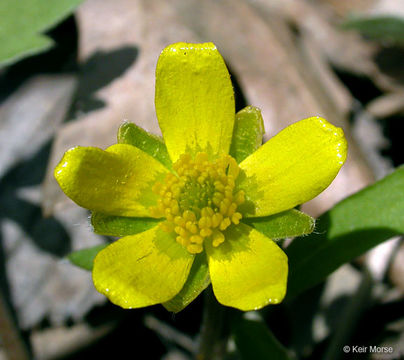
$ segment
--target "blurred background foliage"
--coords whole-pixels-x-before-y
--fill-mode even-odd
[[[250,104],[260,108],[264,119],[267,139],[289,124],[309,116],[320,115],[344,129],[349,141],[349,158],[332,186],[317,198],[302,206],[302,210],[319,218],[315,232],[310,236],[282,242],[290,259],[290,273],[287,299],[280,305],[245,314],[230,312],[232,320],[221,332],[230,334],[230,340],[223,339],[222,348],[228,349],[228,359],[356,359],[358,354],[342,352],[343,345],[393,346],[395,359],[404,353],[404,245],[401,238],[404,228],[404,182],[402,128],[404,109],[404,2],[400,0],[204,0],[109,0],[17,1],[3,0],[0,5],[0,254],[1,261],[0,359],[86,359],[90,358],[191,359],[197,352],[205,301],[202,295],[183,311],[174,315],[160,306],[128,311],[113,306],[93,289],[90,273],[71,265],[66,257],[72,251],[105,244],[112,240],[92,233],[86,210],[79,208],[63,195],[53,178],[52,171],[64,151],[75,145],[106,147],[116,142],[116,131],[123,120],[129,120],[154,133],[159,134],[154,108],[154,72],[159,52],[168,44],[180,41],[195,42],[212,41],[217,45],[230,70],[236,95],[237,111]],[[366,353],[362,358],[381,359],[380,354]]]

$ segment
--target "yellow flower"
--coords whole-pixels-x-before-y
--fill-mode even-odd
[[[195,44],[178,43],[167,47],[160,55],[156,72],[156,111],[165,144],[156,138],[140,133],[146,139],[135,144],[119,143],[104,150],[91,147],[76,147],[66,152],[55,172],[55,176],[64,192],[79,205],[93,211],[93,221],[100,223],[109,219],[126,224],[141,224],[142,232],[138,228],[99,252],[94,262],[93,278],[96,289],[107,296],[112,302],[125,308],[136,308],[162,303],[169,309],[179,310],[199,294],[211,281],[216,298],[222,304],[244,310],[258,309],[270,303],[279,303],[285,296],[288,270],[287,257],[277,244],[265,235],[269,224],[291,223],[311,218],[292,208],[313,198],[329,185],[345,161],[347,148],[343,132],[320,117],[313,117],[293,124],[275,136],[246,158],[229,155],[235,133],[235,109],[232,85],[224,62],[213,43]],[[237,149],[242,153],[250,144],[241,137]],[[155,149],[149,149],[148,140],[157,144]],[[258,109],[248,108],[252,112],[259,115]],[[181,304],[174,305],[179,297]]]

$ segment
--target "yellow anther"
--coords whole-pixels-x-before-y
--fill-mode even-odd
[[[174,219],[173,215],[169,213],[166,213],[165,216],[168,221],[173,221]]]
[[[177,183],[173,183],[172,187],[171,185],[171,189],[173,196],[173,198],[178,198],[179,194],[180,194],[181,188]],[[178,182],[178,179],[177,180]]]
[[[171,200],[170,206],[172,211],[170,212],[174,215],[178,215],[180,211],[180,209],[178,203],[176,200]]]
[[[198,244],[202,244],[203,242],[203,237],[202,237],[198,235],[194,235],[190,237],[190,242],[193,243]]]
[[[179,226],[182,227],[184,227],[186,223],[185,219],[184,218],[180,216],[176,216],[174,219],[174,223]]]
[[[233,187],[230,185],[226,185],[224,191],[225,189],[225,193],[226,191],[233,192]]]
[[[185,238],[187,238],[189,234],[188,233],[185,229],[181,227],[179,231],[179,235]]]
[[[245,197],[244,192],[245,191],[241,190],[237,192],[234,198],[234,201],[239,205],[245,202]]]
[[[224,230],[228,228],[228,227],[231,223],[230,219],[228,218],[224,218],[221,223],[219,227],[219,229],[223,231]]]
[[[227,176],[224,171],[219,174],[219,180],[223,183],[221,184],[226,184],[227,180]]]
[[[215,186],[215,190],[221,192],[223,192],[225,189],[225,187],[222,182],[218,181],[215,181],[214,186]]]
[[[227,213],[227,216],[230,217],[234,214],[237,208],[237,204],[233,203],[229,206]]]
[[[223,215],[220,213],[215,213],[212,217],[212,227],[214,228],[218,227],[223,219]]]
[[[183,218],[187,221],[196,221],[196,217],[195,213],[189,210],[185,210],[183,214]]]
[[[217,179],[218,175],[216,170],[212,168],[209,168],[208,171],[209,176],[213,179]]]
[[[212,244],[214,247],[218,247],[220,244],[224,242],[225,238],[225,236],[219,231],[215,231],[213,235],[212,236]]]
[[[212,230],[209,228],[204,228],[200,230],[200,235],[203,237],[207,237],[211,235],[212,234]]]
[[[211,227],[211,221],[210,217],[204,216],[200,218],[198,222],[199,228],[207,228]]]
[[[233,198],[233,191],[231,190],[226,190],[224,191],[225,197],[225,198],[229,199],[231,201]]]
[[[233,176],[232,175],[228,175],[227,180],[227,186],[231,187],[231,189],[233,189],[235,185],[235,181]]]
[[[226,240],[222,232],[232,224],[238,224],[243,215],[236,208],[245,201],[244,192],[235,190],[236,179],[240,170],[235,160],[229,154],[210,162],[207,153],[199,153],[193,158],[188,154],[183,154],[173,166],[176,173],[168,173],[163,182],[154,184],[152,190],[159,197],[156,205],[150,207],[150,214],[155,217],[164,217],[167,219],[159,225],[163,231],[177,233],[176,240],[190,252],[194,254],[202,252],[205,239],[212,242],[212,246],[217,247]]]
[[[210,217],[214,215],[214,210],[210,207],[206,207],[201,210],[201,216]]]
[[[186,227],[186,229],[192,233],[193,234],[199,233],[198,232],[198,227],[195,223],[191,222],[187,222]]]
[[[182,245],[186,245],[186,240],[180,236],[177,236],[176,239],[177,242]]]
[[[202,245],[198,244],[191,244],[186,247],[188,251],[192,254],[195,254],[200,253],[204,250],[203,249]]]
[[[218,207],[219,207],[222,200],[223,200],[224,196],[223,194],[219,192],[215,192],[213,196],[213,199],[212,200],[214,204]]]
[[[220,204],[220,212],[222,215],[226,215],[226,214],[228,210],[228,205],[223,201],[228,199],[224,199]]]
[[[185,224],[185,228],[190,231],[191,227],[195,224],[193,222],[189,221],[188,220]]]
[[[232,222],[236,225],[238,225],[242,217],[241,213],[237,212],[233,214],[231,218]]]

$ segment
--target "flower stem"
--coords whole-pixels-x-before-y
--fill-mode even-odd
[[[222,359],[225,357],[230,329],[229,325],[230,315],[230,309],[218,303],[213,293],[212,287],[210,286],[205,290],[204,305],[204,310],[199,348],[197,359],[200,360],[217,360]]]

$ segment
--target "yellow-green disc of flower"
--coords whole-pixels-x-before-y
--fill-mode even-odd
[[[221,304],[237,308],[244,311],[259,309],[268,304],[276,304],[282,301],[286,292],[288,265],[287,257],[277,244],[256,230],[244,224],[240,224],[230,229],[226,232],[226,241],[217,248],[207,244],[206,249],[208,257],[210,276],[215,296]]]
[[[336,127],[320,117],[313,117],[294,123],[269,140],[254,153],[239,164],[243,172],[240,176],[239,188],[245,190],[246,198],[245,216],[266,216],[287,210],[312,199],[324,190],[332,181],[345,161],[347,154],[347,144],[342,129]]]
[[[235,110],[233,90],[229,74],[223,59],[213,43],[196,44],[176,43],[164,49],[159,58],[156,71],[156,88],[155,101],[157,117],[168,151],[173,162],[177,161],[181,154],[188,153],[194,155],[198,152],[207,152],[211,158],[228,153],[230,146],[235,115]]]
[[[85,208],[111,215],[143,217],[141,216],[152,217],[148,208],[156,204],[157,196],[153,193],[151,188],[156,181],[163,179],[168,170],[159,162],[149,155],[134,146],[123,144],[118,144],[110,147],[106,151],[93,147],[76,147],[67,151],[61,161],[55,169],[55,177],[65,194],[79,205]]]
[[[137,308],[165,302],[174,297],[182,288],[189,274],[194,258],[185,248],[176,242],[172,234],[165,233],[158,226],[139,234],[125,237],[113,243],[103,250],[99,252],[94,261],[93,274],[93,279],[96,289],[108,297],[110,301],[124,308]]]

